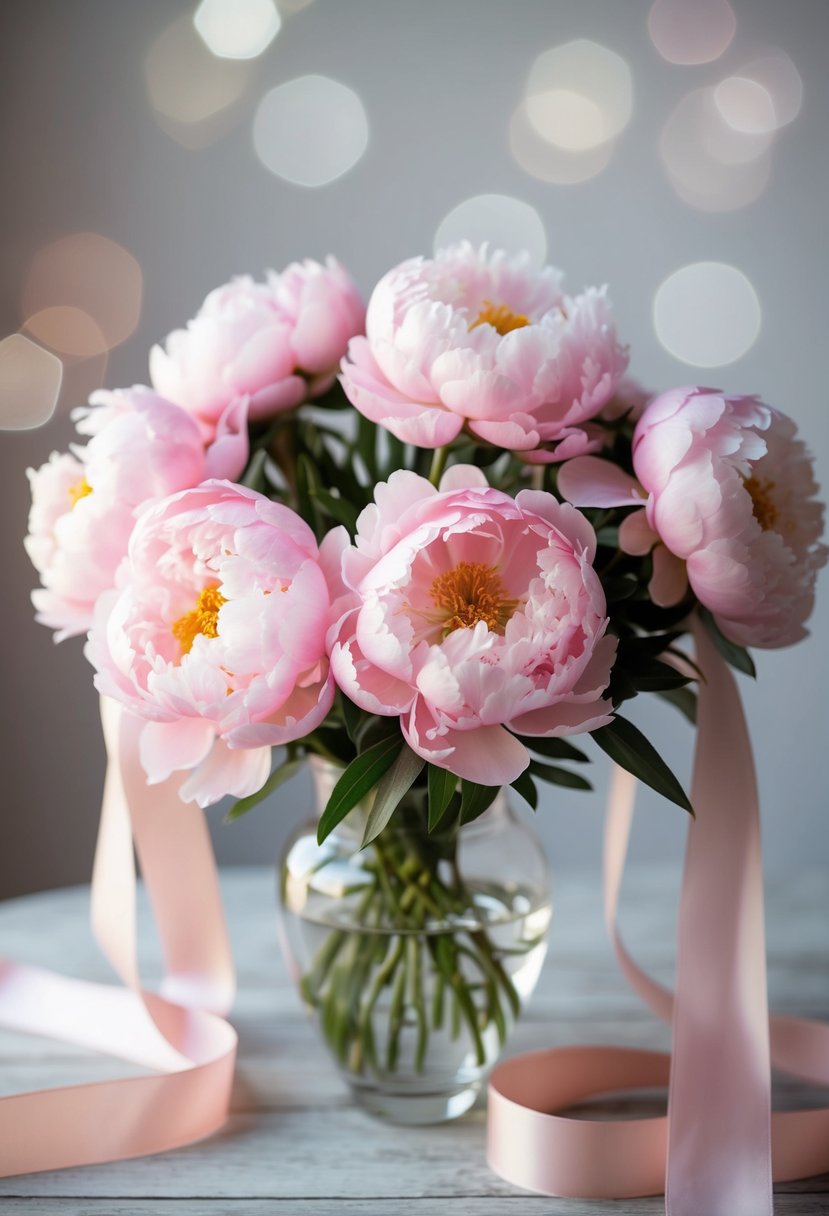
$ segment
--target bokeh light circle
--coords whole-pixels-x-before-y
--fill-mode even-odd
[[[143,278],[138,261],[123,246],[99,234],[88,232],[68,235],[42,248],[33,258],[25,280],[21,305],[26,325],[40,336],[41,329],[52,333],[74,329],[76,335],[69,341],[89,342],[91,332],[82,319],[64,314],[51,312],[35,321],[36,315],[58,307],[68,308],[85,313],[102,336],[103,349],[111,349],[126,340],[136,329],[141,313]],[[64,349],[44,332],[42,337],[57,349]],[[86,350],[66,350],[73,354],[98,353],[98,349]]]
[[[683,266],[665,279],[656,292],[653,308],[654,329],[662,346],[679,360],[696,367],[714,368],[733,363],[744,355],[756,341],[761,329],[761,307],[756,291],[744,273],[728,263],[708,261]]]
[[[290,182],[309,187],[323,186],[342,176],[360,160],[368,145],[369,129],[366,111],[358,95],[349,87],[328,77],[317,75],[309,75],[294,79],[269,91],[261,100],[254,119],[253,134],[254,148],[261,163],[272,173]]]
[[[633,106],[632,76],[627,62],[615,52],[589,39],[580,39],[546,50],[534,60],[527,82],[525,103],[528,119],[539,136],[557,148],[570,152],[582,152],[595,148],[617,136],[629,123]]]
[[[529,204],[514,197],[498,194],[484,194],[468,198],[452,209],[439,224],[434,240],[434,251],[466,239],[476,246],[487,242],[492,249],[503,249],[510,253],[528,252],[533,266],[544,265],[547,252],[547,239],[544,225],[538,212]]]
[[[266,50],[280,29],[281,21],[279,13],[273,0],[202,0],[193,16],[194,27],[211,53],[217,57],[242,60],[256,58]]]
[[[725,121],[714,99],[714,89],[696,89],[681,99],[666,121],[660,139],[660,156],[675,192],[687,204],[703,211],[722,212],[738,209],[754,202],[761,196],[770,179],[772,134],[737,131]]]
[[[183,15],[162,31],[149,48],[143,64],[147,95],[158,125],[178,143],[189,149],[198,149],[206,146],[227,132],[235,108],[245,95],[254,70],[250,61],[218,57],[210,52],[195,28],[192,17]]]
[[[540,136],[529,121],[524,103],[516,108],[510,124],[509,141],[512,155],[520,167],[539,180],[560,185],[575,185],[597,176],[609,163],[613,153],[613,142],[608,142],[585,151],[571,152],[555,146]]]
[[[654,46],[661,56],[669,62],[679,65],[697,65],[712,62],[721,56],[730,44],[736,31],[736,16],[728,0],[655,0],[648,15],[648,30]]]
[[[773,98],[766,88],[757,81],[745,76],[730,76],[722,80],[715,88],[713,94],[714,101],[725,122],[734,130],[742,134],[760,135],[775,131],[777,123]]]
[[[750,134],[769,134],[792,122],[798,116],[802,104],[803,86],[799,72],[790,57],[783,52],[777,51],[756,59],[735,74],[725,78],[714,89],[714,100],[724,120],[735,130]]]
[[[0,341],[0,429],[11,430],[33,429],[46,423],[53,415],[58,401],[63,371],[61,361],[53,354],[45,350],[22,334],[16,333]]]
[[[92,317],[81,309],[65,305],[54,305],[43,309],[26,319],[25,332],[40,343],[63,355],[84,359],[103,354],[108,350],[108,343],[100,328]]]

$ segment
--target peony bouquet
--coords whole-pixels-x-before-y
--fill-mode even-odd
[[[356,1077],[399,1072],[411,1033],[411,1069],[428,1070],[429,1039],[446,1031],[464,1040],[477,1068],[489,1064],[523,998],[514,960],[538,945],[530,932],[503,948],[480,914],[478,895],[459,862],[458,839],[509,785],[535,809],[539,782],[585,789],[585,752],[571,740],[587,733],[615,761],[678,805],[692,809],[676,777],[622,710],[641,691],[657,695],[694,721],[698,668],[681,646],[695,616],[733,667],[753,671],[747,647],[782,647],[804,637],[818,571],[827,557],[810,456],[789,418],[756,398],[690,386],[652,396],[625,378],[627,360],[604,288],[568,295],[558,270],[464,243],[394,267],[374,288],[367,307],[340,264],[305,261],[259,283],[242,277],[211,293],[195,318],[150,353],[151,387],[99,392],[74,415],[81,442],[30,474],[33,500],[26,546],[43,584],[33,595],[38,618],[61,638],[85,633],[96,688],[142,720],[140,757],[150,785],[181,774],[180,799],[206,806],[231,794],[234,818],[264,798],[311,756],[328,781],[305,898],[332,875],[333,837],[350,824],[363,860],[342,885],[352,911],[348,929],[328,927],[300,980],[342,1065]],[[388,923],[394,935],[379,943],[377,928]],[[464,933],[436,932],[449,921]]]

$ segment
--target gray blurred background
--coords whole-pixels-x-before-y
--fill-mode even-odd
[[[4,0],[0,8],[0,341],[21,331],[39,345],[0,344],[0,413],[18,408],[8,395],[21,350],[34,355],[33,376],[53,366],[40,347],[60,355],[65,373],[55,414],[44,426],[1,432],[3,576],[0,897],[89,879],[104,763],[95,693],[78,639],[54,647],[49,631],[34,623],[28,595],[36,579],[22,548],[29,499],[24,470],[67,446],[72,433],[67,413],[96,387],[146,382],[148,347],[193,314],[208,290],[237,273],[279,269],[295,258],[336,253],[368,293],[380,274],[407,255],[432,250],[437,229],[516,246],[523,243],[565,270],[570,289],[607,281],[635,376],[653,388],[695,382],[760,394],[795,418],[816,456],[820,482],[829,482],[829,346],[825,331],[829,9],[822,0],[707,0],[703,3],[627,0],[295,0],[280,5],[280,30],[266,2],[220,0],[201,7],[199,34],[192,23],[197,4],[157,0]],[[758,759],[767,868],[829,863],[827,705],[829,590],[824,572],[810,639],[792,651],[757,654],[758,683],[740,679]],[[595,795],[547,792],[536,817],[554,866],[599,865],[606,768],[597,754]],[[209,812],[223,862],[267,862],[311,805],[310,783],[301,775],[239,824],[222,826],[222,807]],[[637,859],[679,859],[685,825],[680,810],[643,794],[632,848]],[[685,780],[690,772],[691,730],[671,709],[642,700],[631,712]]]

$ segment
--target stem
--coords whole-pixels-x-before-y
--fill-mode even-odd
[[[449,451],[448,445],[435,449],[433,456],[429,476],[429,481],[437,488],[439,483],[447,462]]]

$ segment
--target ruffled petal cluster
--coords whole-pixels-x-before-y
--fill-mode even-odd
[[[198,426],[186,412],[143,387],[93,394],[91,408],[77,411],[78,431],[91,437],[85,446],[73,445],[72,454],[54,454],[39,470],[28,470],[32,496],[28,535],[24,543],[43,585],[32,594],[38,620],[56,630],[57,641],[89,629],[96,599],[114,585],[117,567],[125,556],[137,509],[147,501],[198,484],[207,474],[210,463]],[[237,475],[248,458],[245,428],[231,442],[231,460],[226,446],[220,463]]]
[[[522,453],[528,460],[543,461],[570,457],[598,446],[597,438],[583,427],[612,397],[627,366],[627,352],[618,344],[611,308],[604,289],[591,288],[574,298],[564,293],[559,272],[551,267],[533,270],[526,255],[512,256],[463,243],[440,251],[434,259],[412,258],[392,270],[380,281],[369,300],[365,336],[352,339],[340,378],[347,396],[359,411],[406,442],[431,449],[449,443],[464,429],[484,442]]]
[[[356,543],[343,551],[341,615],[329,634],[332,668],[338,685],[350,699],[370,713],[399,716],[408,744],[423,758],[464,778],[495,786],[513,781],[529,763],[528,751],[515,735],[558,736],[596,729],[610,720],[612,705],[605,695],[617,644],[607,632],[605,596],[592,564],[596,538],[584,515],[543,492],[523,491],[515,499],[488,487],[479,470],[457,465],[448,472],[440,491],[414,473],[400,471],[376,488],[375,502],[360,515]]]
[[[271,272],[262,284],[244,275],[211,292],[187,328],[171,333],[163,346],[157,344],[150,353],[151,381],[158,391],[195,416],[209,439],[228,405],[244,397],[248,400],[251,420],[262,419],[293,407],[325,391],[332,384],[350,338],[362,330],[365,308],[356,286],[339,263],[330,257],[324,265],[311,260],[293,264],[280,274]]]
[[[745,646],[778,647],[792,644],[806,635],[805,623],[813,609],[816,573],[826,562],[829,551],[820,541],[823,530],[823,506],[813,497],[818,491],[811,458],[791,419],[752,397],[730,397],[711,389],[685,388],[662,394],[648,407],[634,434],[633,456],[636,475],[649,495],[646,518],[668,550],[686,563],[688,579],[700,602],[714,614],[724,634]]]
[[[222,481],[210,481],[152,504],[141,515],[130,538],[128,558],[119,574],[119,589],[100,598],[85,654],[96,669],[95,687],[148,720],[141,735],[141,757],[150,783],[158,783],[180,769],[192,769],[181,790],[182,799],[205,806],[228,794],[243,796],[260,788],[270,772],[271,747],[302,737],[317,727],[331,707],[334,690],[324,643],[330,618],[329,594],[313,532],[293,511],[251,490]]]
[[[689,586],[726,636],[739,645],[773,648],[789,645],[806,636],[805,624],[813,609],[816,575],[829,556],[823,543],[823,505],[817,501],[812,459],[791,419],[752,396],[730,397],[713,388],[687,387],[660,394],[645,408],[633,436],[633,460],[637,481],[609,462],[589,455],[563,465],[558,484],[565,497],[578,506],[639,506],[620,527],[620,546],[631,555],[652,553],[654,570],[649,589],[655,603],[668,605],[679,602]]]

